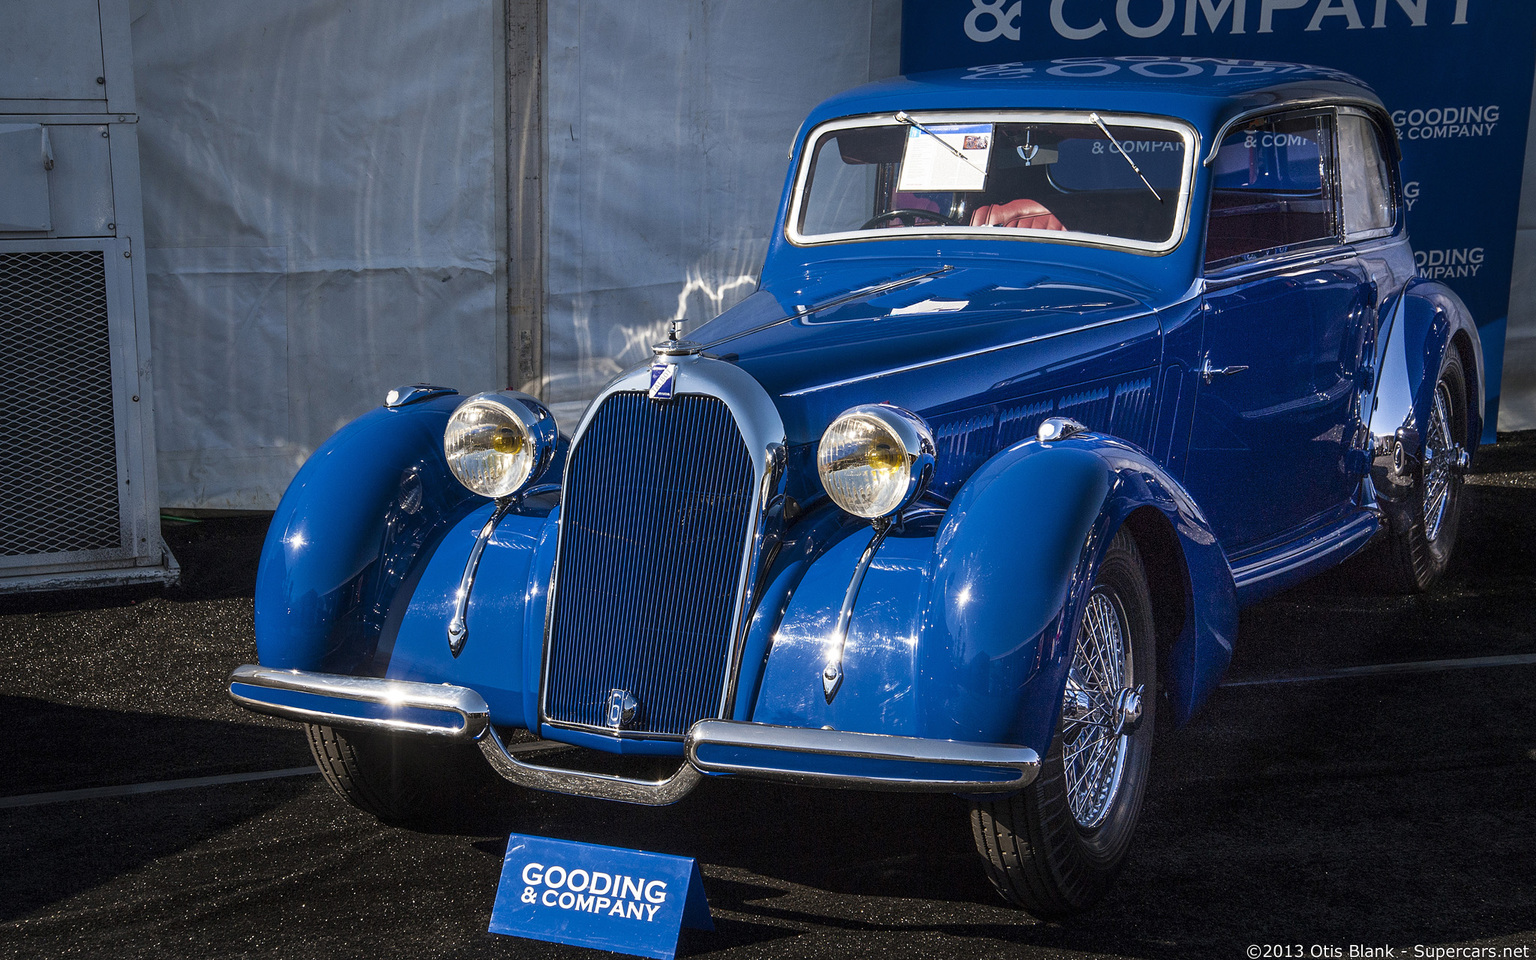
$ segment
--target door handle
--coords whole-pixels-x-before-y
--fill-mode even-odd
[[[1218,376],[1230,376],[1249,369],[1248,365],[1235,365],[1217,368],[1212,366],[1208,354],[1203,360],[1203,364],[1199,372],[1205,383],[1209,384]]]

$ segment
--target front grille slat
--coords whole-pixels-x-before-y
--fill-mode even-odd
[[[698,719],[716,716],[726,677],[745,544],[752,527],[754,502],[753,463],[729,407],[714,397],[683,395],[664,403],[651,402],[644,394],[623,392],[606,398],[573,451],[567,486],[550,637],[545,699],[547,720],[583,726],[605,727],[605,701],[611,689],[629,690],[642,705],[631,732],[678,736]]]

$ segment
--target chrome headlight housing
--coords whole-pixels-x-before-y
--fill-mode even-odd
[[[855,406],[839,415],[823,433],[817,452],[817,468],[823,487],[837,506],[857,516],[873,519],[891,515],[919,498],[933,475],[936,448],[930,429],[918,415],[887,403]]]
[[[469,398],[457,407],[448,422],[444,437],[444,450],[449,468],[461,483],[476,494],[497,499],[513,495],[537,479],[549,465],[556,449],[558,434],[554,418],[547,408],[532,396],[512,391],[482,393]]]

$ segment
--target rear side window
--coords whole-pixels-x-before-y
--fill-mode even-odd
[[[1207,265],[1225,265],[1316,243],[1336,241],[1332,179],[1328,175],[1332,142],[1331,115],[1317,113],[1261,118],[1225,137],[1213,164],[1213,181],[1207,237]]]
[[[1389,234],[1395,226],[1397,215],[1390,172],[1376,124],[1364,114],[1341,113],[1338,119],[1340,184],[1346,238],[1351,241]]]

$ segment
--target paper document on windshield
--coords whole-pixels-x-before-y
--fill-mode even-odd
[[[897,189],[902,192],[948,191],[978,191],[984,189],[993,137],[993,124],[938,125],[912,126],[908,131]]]

